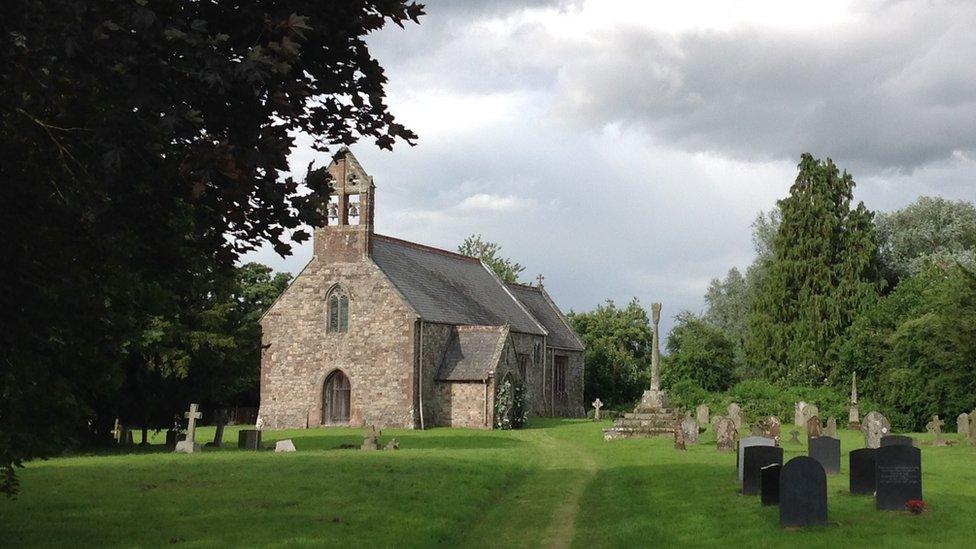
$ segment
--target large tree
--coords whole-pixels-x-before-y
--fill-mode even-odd
[[[691,381],[696,386],[707,391],[715,392],[728,390],[735,383],[735,349],[733,344],[721,329],[700,317],[685,311],[677,315],[675,325],[667,336],[666,348],[668,352],[662,370],[662,380],[665,386],[670,388],[683,380]]]
[[[309,235],[299,227],[321,222],[320,204],[327,195],[328,177],[321,169],[308,172],[305,193],[297,180],[282,177],[298,134],[312,135],[317,150],[367,137],[383,148],[416,136],[393,119],[384,102],[385,74],[366,46],[365,35],[391,21],[399,25],[422,16],[422,7],[407,0],[320,2],[310,0],[177,2],[93,0],[11,0],[0,25],[0,149],[5,153],[0,168],[0,252],[6,263],[0,291],[0,459],[1,490],[15,490],[13,467],[32,457],[47,455],[94,436],[104,436],[112,419],[105,414],[132,369],[156,367],[137,363],[161,329],[170,338],[201,296],[216,291],[234,277],[233,264],[240,254],[268,241],[282,255]],[[160,361],[162,376],[191,376],[180,368],[193,360]]]
[[[852,205],[855,182],[848,172],[841,173],[831,160],[820,161],[805,153],[798,166],[799,172],[788,197],[778,202],[782,218],[773,241],[773,255],[767,262],[757,295],[751,305],[746,351],[752,365],[771,379],[782,379],[795,383],[810,384],[823,382],[835,357],[835,346],[856,315],[877,295],[880,285],[876,238],[872,220],[873,214],[860,203]]]
[[[458,247],[458,252],[462,254],[480,259],[487,265],[506,283],[516,283],[520,274],[525,268],[518,263],[501,255],[501,245],[486,240],[479,234],[467,236]]]

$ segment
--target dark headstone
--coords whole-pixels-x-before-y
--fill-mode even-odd
[[[257,430],[240,430],[238,436],[238,449],[255,450],[259,450],[261,447],[261,431]]]
[[[744,447],[744,454],[743,477],[742,493],[746,495],[756,495],[760,493],[761,483],[761,469],[767,465],[776,464],[782,464],[783,460],[783,450],[781,447],[767,446],[757,446]]]
[[[761,502],[763,506],[779,505],[779,482],[782,465],[781,463],[766,466],[761,468],[760,475],[761,479],[760,488]]]
[[[849,457],[850,491],[852,494],[873,495],[876,488],[876,455],[877,449],[869,448],[864,448],[851,451]]]
[[[921,451],[916,447],[897,444],[882,447],[876,450],[876,508],[880,510],[903,510],[906,502],[915,499],[922,499],[921,474]]]
[[[910,437],[903,435],[889,435],[883,436],[880,440],[880,444],[882,447],[895,445],[914,446],[914,440]]]
[[[792,459],[783,466],[780,475],[779,496],[780,526],[785,527],[800,527],[826,525],[827,519],[827,488],[826,475],[823,468],[817,460],[807,456],[800,456]]]
[[[838,439],[826,436],[821,436],[808,439],[808,455],[819,461],[827,474],[836,474],[840,472],[840,440]]]
[[[175,448],[177,443],[185,439],[185,434],[179,432],[171,429],[166,431],[166,446],[169,448]]]

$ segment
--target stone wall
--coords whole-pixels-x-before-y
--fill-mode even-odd
[[[433,392],[433,400],[437,401],[436,413],[428,422],[428,426],[433,425],[451,427],[479,428],[491,428],[491,408],[486,409],[485,403],[486,391],[486,384],[482,382],[437,382]]]
[[[436,381],[436,377],[447,346],[452,334],[453,326],[444,324],[423,322],[423,347],[421,355],[422,362],[422,384],[424,416],[425,426],[451,426],[451,403],[454,394],[448,384]],[[478,402],[483,404],[483,383],[478,385],[482,388],[482,394],[478,394]]]
[[[585,406],[583,402],[584,368],[583,357],[581,352],[553,349],[551,356],[563,355],[567,357],[566,394],[552,393],[552,405],[553,415],[561,417],[585,417]],[[554,367],[554,362],[550,367],[550,372]]]
[[[327,375],[338,368],[349,377],[351,386],[350,425],[375,424],[381,426],[413,428],[416,424],[414,364],[417,316],[374,263],[362,255],[362,232],[356,228],[332,228],[316,230],[315,256],[262,320],[263,344],[261,375],[261,404],[259,415],[266,429],[297,428],[320,425],[323,383]],[[349,327],[347,333],[327,333],[326,328],[326,297],[332,286],[340,281],[349,298]]]

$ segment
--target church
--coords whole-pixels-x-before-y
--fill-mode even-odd
[[[374,233],[375,185],[348,148],[341,149],[328,167],[334,189],[328,207],[326,226],[313,230],[313,258],[261,319],[262,341],[259,423],[268,429],[369,425],[421,429],[434,426],[490,428],[495,424],[495,401],[500,387],[507,381],[523,384],[528,415],[572,417],[583,416],[583,343],[542,285],[506,284],[479,259]]]

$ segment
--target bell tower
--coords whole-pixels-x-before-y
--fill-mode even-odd
[[[326,226],[314,229],[314,255],[341,261],[356,261],[371,255],[374,215],[374,202],[375,188],[372,177],[367,174],[348,147],[342,147],[335,155],[327,169],[332,178],[333,192],[326,207]]]

